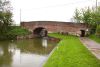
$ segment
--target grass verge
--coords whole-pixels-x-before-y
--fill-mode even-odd
[[[78,38],[79,37],[72,36],[68,36],[57,34],[49,34],[49,36],[51,36],[62,39],[59,43],[58,46],[53,53],[49,58],[45,64],[44,63],[44,67],[100,67],[100,60],[98,60],[93,54],[92,56],[92,52],[91,54],[88,49],[84,46],[83,45]]]
[[[100,43],[100,37],[98,37],[95,35],[90,35],[89,38],[99,43]]]

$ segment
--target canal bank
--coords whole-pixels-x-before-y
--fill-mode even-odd
[[[54,51],[58,49],[59,43],[62,41],[59,39],[60,40],[58,44],[57,44],[55,48],[54,46],[54,48],[50,53],[46,59],[41,66],[43,67],[51,56],[54,52]],[[57,39],[58,39],[58,38],[57,37]]]
[[[70,36],[57,34],[50,34],[50,36],[51,36],[62,39],[59,44],[57,49],[54,50],[52,54],[44,65],[43,67],[100,67],[100,60],[99,60],[85,47],[80,41],[78,37],[74,36]]]

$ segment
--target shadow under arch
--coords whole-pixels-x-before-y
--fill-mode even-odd
[[[79,36],[84,37],[85,37],[85,30],[79,30],[81,31],[81,35]]]
[[[46,37],[48,32],[46,29],[47,28],[40,27],[38,27],[33,30],[33,35],[37,37]]]

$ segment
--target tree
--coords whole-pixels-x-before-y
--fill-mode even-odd
[[[92,11],[88,6],[88,9],[82,9],[82,18],[83,24],[84,22],[87,26],[88,27],[92,26],[93,21],[92,18]]]
[[[9,26],[11,26],[12,22],[12,15],[10,7],[10,2],[6,0],[0,0],[0,35],[5,35],[8,30],[9,32]]]
[[[77,10],[76,8],[75,12],[74,19],[78,21],[77,22],[83,23],[86,24],[87,27],[91,28],[91,32],[94,33],[95,33],[96,29],[97,28],[99,28],[97,26],[99,22],[100,25],[100,6],[98,6],[96,10],[96,8],[92,8],[92,9],[88,7],[87,9],[85,8],[86,9]],[[97,30],[98,32],[98,29]]]
[[[10,1],[6,0],[0,0],[0,11],[4,12],[12,10],[11,9]]]
[[[90,13],[92,13],[90,8],[86,9],[87,8],[79,10],[76,9],[75,12],[74,19],[77,20],[78,23],[85,23],[87,26],[90,25],[91,21],[92,22],[91,18],[92,20],[91,16],[92,14]],[[80,12],[79,13],[79,11],[80,11]]]
[[[87,8],[79,10],[76,9],[75,12],[74,19],[78,21],[80,21],[80,23],[84,23],[88,26],[86,27],[95,27],[95,29],[98,21],[99,23],[100,19],[100,7],[97,8],[97,11],[95,8],[91,9],[89,7],[86,9]],[[80,11],[80,12],[79,13],[79,11]]]
[[[77,8],[75,11],[74,20],[75,18],[76,22],[80,23],[81,21],[81,14]]]

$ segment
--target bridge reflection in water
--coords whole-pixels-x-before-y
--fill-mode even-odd
[[[40,38],[34,38],[36,39],[25,40],[21,40],[10,42],[12,41],[1,41],[0,44],[0,67],[35,67],[33,66],[37,67],[41,67],[44,61],[45,61],[49,54],[55,46],[56,46],[57,42],[51,41],[51,40],[47,38],[42,38],[44,39]]]
[[[47,38],[43,38],[42,41],[42,46],[46,48],[47,48]]]

